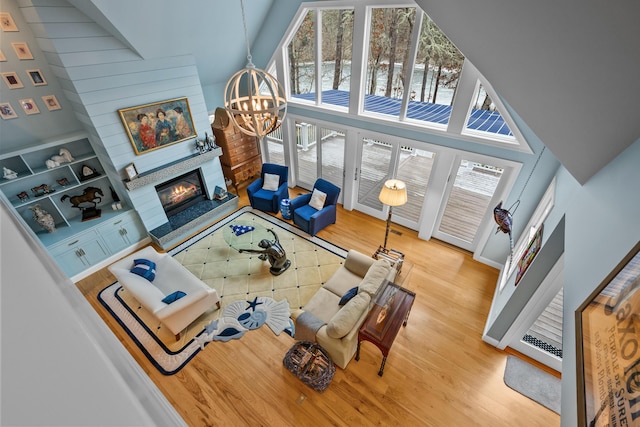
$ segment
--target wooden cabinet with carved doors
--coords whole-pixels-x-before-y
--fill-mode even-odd
[[[220,158],[222,168],[225,178],[231,181],[237,192],[237,188],[238,184],[246,180],[256,177],[261,172],[262,162],[259,140],[255,137],[246,134],[242,132],[230,121],[226,111],[221,108],[217,108],[215,114],[215,118],[212,124],[212,129],[216,140],[216,144],[222,148],[222,155]]]

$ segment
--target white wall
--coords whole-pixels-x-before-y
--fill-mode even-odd
[[[0,299],[1,375],[0,426],[37,426],[68,425],[97,426],[184,425],[183,421],[95,312],[73,284],[57,267],[31,234],[19,226],[20,219],[12,215],[2,199],[0,202]]]
[[[577,408],[575,311],[625,256],[640,239],[640,199],[638,191],[640,180],[640,139],[623,152],[582,187],[575,192],[567,205],[566,224],[563,347],[562,412],[562,426],[571,427],[577,425]]]

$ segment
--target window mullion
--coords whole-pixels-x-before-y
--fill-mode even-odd
[[[322,32],[322,9],[314,9],[316,10],[314,22],[314,26],[315,36],[314,40],[315,46],[315,83],[316,101],[316,105],[322,105]]]
[[[475,68],[469,61],[465,59],[463,65],[458,84],[453,101],[451,114],[447,130],[448,132],[460,135],[465,127],[471,107],[473,98],[478,84],[478,72]]]
[[[365,88],[366,59],[368,55],[368,23],[370,19],[371,8],[366,7],[363,3],[359,3],[355,5],[354,12],[352,56],[350,90],[349,114],[358,115],[363,111]]]
[[[403,97],[399,117],[399,121],[404,121],[406,117],[408,105],[411,95],[411,91],[410,89],[412,85],[413,72],[415,66],[421,31],[424,14],[419,8],[416,8],[416,13],[411,40],[410,52],[406,69],[404,70],[405,74],[404,78],[405,86],[403,93]]]

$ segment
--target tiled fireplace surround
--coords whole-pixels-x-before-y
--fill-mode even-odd
[[[220,217],[235,210],[238,205],[238,197],[230,193],[226,199],[220,201],[212,199],[216,185],[226,189],[225,182],[220,167],[215,167],[222,150],[218,147],[213,150],[203,154],[186,157],[141,174],[135,179],[125,182],[131,202],[138,213],[153,242],[166,249]],[[167,217],[156,191],[155,186],[187,172],[199,168],[204,182],[204,190],[208,200],[204,200],[174,215]]]

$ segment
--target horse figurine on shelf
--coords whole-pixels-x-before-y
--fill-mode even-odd
[[[93,203],[95,209],[98,203],[100,203],[102,199],[101,196],[105,196],[100,188],[92,187],[86,187],[83,192],[82,195],[74,196],[65,195],[60,198],[63,203],[68,197],[72,203],[72,207],[82,209],[79,205],[82,203]]]

